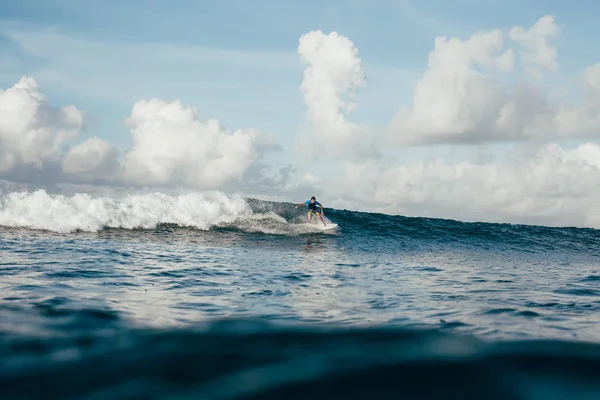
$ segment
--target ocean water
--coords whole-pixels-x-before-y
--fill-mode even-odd
[[[60,194],[43,191],[9,191],[0,192],[0,399],[76,398],[95,399],[145,398],[168,399],[433,398],[600,399],[600,234],[599,230],[464,222],[325,209],[328,220],[340,225],[326,232],[306,224],[305,210],[296,210],[292,204],[259,201],[220,193]]]

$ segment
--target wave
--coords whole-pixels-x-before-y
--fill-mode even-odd
[[[151,230],[167,225],[204,231],[213,230],[224,230],[277,235],[300,235],[318,232],[315,228],[307,225],[305,210],[297,210],[289,203],[249,199],[241,195],[230,195],[219,192],[164,193],[160,192],[146,193],[80,193],[58,194],[39,189],[4,192],[0,191],[0,226],[40,230],[62,233],[81,232],[98,232],[106,229]],[[510,224],[466,222],[444,219],[398,216],[328,208],[325,214],[340,226],[337,230],[319,232],[337,235],[342,233],[347,237],[360,237],[361,243],[369,242],[368,246],[376,246],[382,243],[393,243],[393,247],[452,246],[466,246],[524,252],[544,252],[556,250],[582,254],[600,254],[600,230],[589,228],[561,227],[550,227]],[[320,224],[315,217],[313,224]]]
[[[208,230],[212,228],[223,228],[236,229],[249,232],[258,232],[276,234],[298,234],[315,231],[296,215],[289,214],[287,219],[268,207],[256,211],[242,195],[229,195],[219,192],[168,194],[158,192],[107,196],[94,196],[82,193],[69,195],[49,193],[42,189],[34,191],[26,191],[0,193],[0,225],[5,227],[34,229],[61,233],[84,232],[97,232],[108,228],[127,229],[154,229],[161,225],[173,225],[201,230]]]
[[[243,216],[252,213],[243,197],[229,196],[216,192],[202,194],[194,193],[178,195],[172,195],[157,193],[151,194],[129,195],[119,198],[101,197],[95,198],[87,194],[78,193],[71,196],[56,194],[50,194],[43,190],[14,192],[0,196],[0,224],[9,227],[15,227],[46,230],[63,233],[79,231],[95,232],[105,228],[144,229],[153,228],[160,224],[174,224],[206,230],[217,224],[230,223]]]
[[[428,243],[455,247],[460,246],[501,249],[505,251],[536,252],[544,252],[558,250],[565,252],[595,254],[600,253],[600,230],[591,228],[565,227],[552,227],[518,224],[479,222],[464,222],[455,220],[423,217],[413,217],[351,211],[352,210],[335,210],[328,213],[341,226],[346,234],[362,234],[378,240],[390,240],[399,244],[422,246]]]

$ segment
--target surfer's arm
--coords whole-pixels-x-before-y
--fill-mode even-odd
[[[298,208],[304,206],[308,206],[310,204],[310,200],[306,201],[303,203],[297,205],[296,208]]]

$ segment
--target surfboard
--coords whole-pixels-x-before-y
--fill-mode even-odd
[[[314,223],[305,223],[312,228],[325,231],[326,230],[330,230],[334,229],[338,227],[338,224],[334,223],[328,223],[327,226],[324,226],[319,220],[319,222],[318,224]]]

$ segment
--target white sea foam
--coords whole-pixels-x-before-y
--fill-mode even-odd
[[[175,194],[151,193],[122,195],[113,197],[97,196],[79,193],[70,195],[50,194],[43,190],[0,193],[0,225],[6,226],[46,230],[64,233],[78,231],[92,232],[101,230],[106,227],[130,229],[155,227],[159,224],[170,223],[205,230],[220,224],[229,224],[241,218],[246,218],[253,213],[242,196],[229,196],[218,192]]]
[[[81,232],[96,232],[106,228],[135,229],[152,229],[161,224],[175,224],[182,227],[189,227],[201,230],[207,230],[213,227],[231,227],[248,232],[258,232],[270,234],[293,235],[314,232],[307,224],[304,216],[297,216],[290,221],[270,209],[254,213],[244,196],[238,195],[227,195],[217,191],[179,193],[149,192],[127,193],[123,189],[80,193],[73,190],[66,190],[59,194],[40,189],[34,190],[12,188],[0,190],[0,226],[51,231],[60,233]]]

